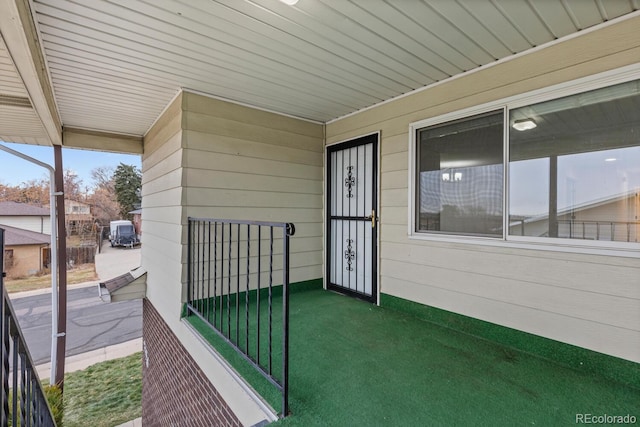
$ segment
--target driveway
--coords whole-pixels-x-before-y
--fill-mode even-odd
[[[139,266],[141,257],[141,249],[139,246],[135,248],[111,247],[107,241],[102,247],[101,252],[97,254],[95,259],[96,271],[101,282],[123,274]]]

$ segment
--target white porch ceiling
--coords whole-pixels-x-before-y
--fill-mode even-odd
[[[142,136],[181,87],[297,117],[324,122],[350,113],[635,11],[640,8],[640,0],[301,0],[293,8],[275,0],[33,0],[32,4],[55,94],[56,103],[64,126]],[[4,62],[0,48],[0,68]]]
[[[2,36],[0,34],[0,140],[41,145],[49,145],[49,140],[38,116],[32,106],[27,92],[8,52]]]

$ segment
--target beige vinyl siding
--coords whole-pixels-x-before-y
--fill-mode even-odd
[[[173,329],[179,319],[182,297],[182,274],[179,266],[181,262],[182,250],[181,235],[182,149],[181,108],[182,96],[178,96],[159,119],[144,139],[144,151],[142,161],[142,227],[144,235],[144,243],[142,247],[142,265],[147,271],[147,296]]]
[[[326,130],[328,144],[376,131],[381,131],[380,194],[380,284],[381,292],[601,352],[640,363],[640,259],[575,253],[522,249],[505,246],[488,246],[408,239],[408,149],[409,123],[636,63],[640,57],[640,18],[636,17],[538,50],[460,77],[399,99],[328,124]]]
[[[322,125],[283,116],[187,92],[183,94],[184,122],[184,190],[183,243],[186,243],[186,225],[188,216],[209,218],[289,222],[295,223],[296,232],[291,241],[291,282],[322,278],[322,233],[323,129]]]
[[[180,320],[182,306],[186,299],[188,217],[260,220],[296,223],[296,234],[291,240],[291,282],[322,278],[322,255],[323,129],[321,125],[269,113],[183,91],[166,110],[145,137],[143,160],[143,231],[142,262],[147,272],[147,297],[244,425],[253,425],[271,417],[246,392],[225,366],[212,357],[210,348]],[[282,258],[280,238],[274,241],[276,264]],[[255,273],[250,280],[255,284]]]
[[[206,375],[245,425],[252,425],[264,419],[266,415],[246,393],[238,382],[229,375],[228,368],[212,358],[211,349],[181,321],[182,306],[186,298],[186,271],[182,267],[186,259],[186,226],[184,200],[184,182],[185,170],[183,166],[185,151],[183,147],[184,132],[182,128],[183,118],[183,94],[180,94],[168,107],[147,134],[144,140],[142,191],[142,225],[144,236],[142,248],[142,265],[147,271],[146,296]]]

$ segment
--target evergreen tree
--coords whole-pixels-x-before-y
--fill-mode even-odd
[[[141,187],[141,172],[134,166],[120,163],[116,169],[113,176],[116,198],[117,201],[120,206],[120,214],[122,218],[130,219],[132,217],[128,213],[138,207],[141,199],[140,195]]]

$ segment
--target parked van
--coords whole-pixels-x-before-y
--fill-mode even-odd
[[[110,221],[110,231],[109,238],[112,247],[119,246],[132,247],[138,243],[138,242],[134,227],[132,222],[127,220]]]

